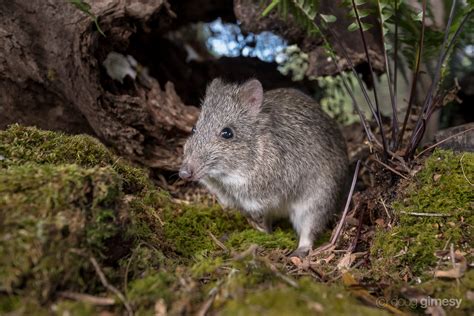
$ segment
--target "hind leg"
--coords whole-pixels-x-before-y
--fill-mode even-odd
[[[325,228],[327,221],[327,216],[325,212],[327,209],[327,205],[325,205],[324,201],[312,201],[310,200],[303,203],[295,203],[292,208],[290,215],[290,219],[296,232],[297,232],[299,239],[297,249],[289,256],[305,257],[312,248],[315,237]]]
[[[302,258],[307,256],[309,252],[312,248],[314,240],[313,224],[314,220],[310,214],[303,214],[299,213],[292,217],[291,221],[298,235],[299,240],[298,241],[298,245],[297,249],[293,251],[290,255],[290,257],[296,256]]]

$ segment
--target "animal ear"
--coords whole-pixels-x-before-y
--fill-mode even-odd
[[[252,79],[242,84],[239,90],[239,96],[240,100],[244,105],[244,106],[248,107],[251,113],[257,115],[260,111],[261,107],[263,103],[263,89],[261,84],[259,80],[255,79]]]
[[[219,91],[222,87],[224,84],[224,83],[221,78],[216,78],[212,80],[212,81],[207,87],[206,93],[208,93],[213,90],[215,90]]]

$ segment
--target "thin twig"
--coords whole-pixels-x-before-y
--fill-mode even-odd
[[[401,132],[400,132],[396,148],[402,144],[405,131],[409,117],[411,113],[412,105],[415,97],[419,71],[421,63],[421,59],[423,47],[425,27],[426,5],[426,0],[422,0],[422,14],[421,29],[417,51],[416,61],[415,65],[415,69],[413,73],[412,80],[408,104]]]
[[[446,217],[453,216],[450,214],[432,213],[426,213],[416,212],[412,212],[400,211],[400,213],[408,215],[418,216],[427,217]]]
[[[260,261],[276,275],[276,276],[289,285],[295,288],[299,288],[299,284],[293,279],[286,275],[280,272],[271,261],[264,257],[259,257],[258,260]]]
[[[372,159],[377,162],[383,166],[397,175],[401,177],[406,180],[408,180],[408,177],[399,172],[387,164],[375,158]]]
[[[211,238],[219,248],[220,248],[226,252],[229,252],[228,248],[220,241],[219,241],[211,231],[208,231],[208,233]]]
[[[472,186],[474,186],[473,182],[472,184],[471,182],[467,177],[465,173],[462,161],[465,155],[465,154],[464,152],[460,159],[460,163],[462,172],[464,177],[468,183]]]
[[[84,302],[97,306],[111,306],[115,304],[116,303],[114,299],[113,298],[105,297],[100,297],[87,294],[79,293],[75,292],[63,291],[64,292],[59,292],[59,296],[70,299],[78,301]]]
[[[389,227],[391,227],[392,219],[392,218],[389,212],[384,200],[381,198],[380,197],[380,201],[383,207],[389,221],[388,226]]]
[[[384,131],[382,122],[377,91],[376,86],[376,82],[374,72],[372,65],[364,32],[360,16],[357,7],[355,0],[350,0],[352,1],[352,5],[356,18],[359,27],[359,31],[361,36],[364,49],[369,68],[370,73],[372,82],[374,86],[373,90],[374,98],[376,109],[376,113],[378,120],[380,123],[380,132],[382,141],[383,149],[384,149],[383,156],[384,161],[388,160],[387,159],[387,144]]]
[[[123,294],[115,287],[109,283],[105,275],[102,271],[98,263],[94,257],[90,257],[89,259],[93,266],[103,286],[107,289],[113,293],[118,297],[125,307],[129,316],[133,316],[133,311],[129,303]]]
[[[472,130],[474,130],[474,127],[472,127],[468,129],[457,133],[450,136],[430,146],[423,150],[413,158],[417,159],[426,152],[432,149],[449,140],[455,137],[459,136]]]
[[[333,251],[338,240],[345,222],[348,213],[354,190],[357,180],[361,162],[361,160],[358,160],[354,173],[352,181],[351,186],[346,203],[345,207],[336,229],[333,232],[329,243],[323,245],[312,251],[311,254],[312,255],[328,251],[330,250]],[[355,209],[359,208],[356,204]]]
[[[249,248],[242,252],[234,255],[233,259],[237,261],[241,260],[250,255],[256,256],[255,255],[257,248],[258,250],[258,245],[256,244],[251,244],[249,247]]]
[[[335,245],[338,239],[345,221],[345,219],[349,210],[349,208],[352,198],[355,187],[357,180],[361,162],[359,159],[357,162],[352,181],[351,186],[343,213],[341,217],[341,219],[336,230],[336,232],[332,237],[330,243],[331,245]]]
[[[196,315],[199,316],[203,316],[207,315],[207,313],[212,305],[216,297],[217,291],[216,293],[212,293],[208,299],[201,307],[197,312]]]

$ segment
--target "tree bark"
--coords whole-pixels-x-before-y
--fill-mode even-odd
[[[109,51],[125,49],[129,44],[130,38],[138,29],[146,30],[149,23],[159,20],[166,28],[166,21],[172,20],[174,15],[165,1],[159,0],[130,1],[126,0],[101,0],[89,1],[92,6],[91,11],[97,18],[106,38],[99,34],[91,18],[66,1],[22,0],[8,0],[0,3],[0,103],[0,129],[14,122],[73,133],[87,133],[95,135],[122,155],[147,166],[174,170],[178,169],[181,146],[199,112],[197,108],[185,105],[176,94],[172,83],[167,83],[163,90],[157,81],[151,78],[148,87],[133,82],[130,89],[106,89],[112,85],[104,84],[104,70],[101,64]]]

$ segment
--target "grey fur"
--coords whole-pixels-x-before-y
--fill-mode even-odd
[[[285,217],[290,219],[300,239],[295,255],[302,255],[310,249],[316,235],[325,228],[330,218],[337,212],[346,187],[348,171],[348,161],[345,142],[335,121],[326,114],[315,101],[303,93],[293,89],[279,89],[268,91],[263,94],[263,103],[257,111],[248,104],[256,100],[250,97],[259,94],[255,89],[248,91],[248,83],[261,87],[258,81],[252,80],[241,85],[225,83],[216,78],[207,89],[200,116],[196,125],[196,132],[187,141],[184,148],[184,160],[182,169],[192,169],[194,178],[204,184],[218,199],[223,206],[239,209],[262,230],[270,232],[272,223],[276,218]],[[234,133],[233,139],[223,139],[219,134],[224,127],[230,127]]]

